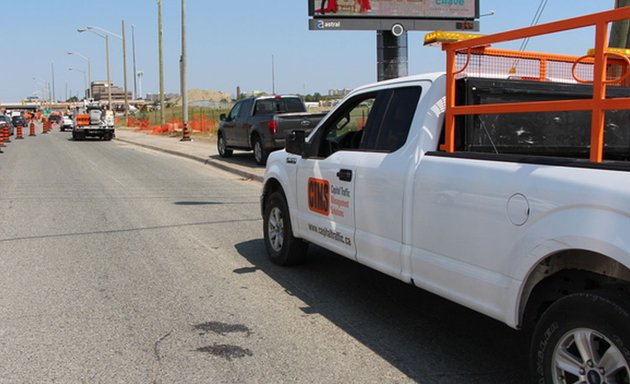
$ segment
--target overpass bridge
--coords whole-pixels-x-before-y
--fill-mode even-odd
[[[53,111],[62,111],[73,110],[75,107],[83,105],[83,101],[73,102],[57,102],[53,103],[41,101],[23,101],[19,102],[0,102],[0,111],[12,110],[35,111],[40,111],[45,109],[49,109]],[[129,105],[140,109],[146,105],[151,104],[144,99],[128,100]],[[124,100],[112,100],[112,105],[115,110],[123,110],[125,105]],[[107,100],[102,100],[100,101],[103,105],[107,105]]]

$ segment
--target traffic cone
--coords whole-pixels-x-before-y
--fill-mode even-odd
[[[30,131],[29,136],[36,136],[35,129],[35,125],[31,120],[31,124],[30,122],[29,127]]]
[[[23,129],[22,125],[18,125],[16,128],[16,139],[24,139],[23,134]]]
[[[5,143],[9,143],[11,142],[10,138],[10,134],[9,129],[10,128],[7,127],[3,128],[3,139]]]
[[[47,134],[49,130],[50,124],[49,122],[43,122],[43,129],[42,133],[45,134]]]
[[[188,128],[188,124],[187,122],[183,122],[183,136],[181,140],[179,141],[192,141],[191,137],[190,136],[190,132]]]

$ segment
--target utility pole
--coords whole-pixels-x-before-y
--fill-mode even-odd
[[[272,95],[274,95],[276,94],[275,89],[275,63],[274,56],[272,53]]]
[[[165,123],[164,111],[165,107],[164,96],[164,83],[163,60],[163,38],[162,15],[162,0],[157,0],[158,8],[158,33],[159,55],[159,91],[160,113],[160,126],[163,126]]]
[[[181,141],[191,141],[190,134],[188,127],[188,110],[187,87],[186,77],[187,73],[187,68],[186,63],[187,59],[186,54],[186,23],[185,0],[181,0],[181,50],[180,67],[181,85],[182,108],[183,136]]]
[[[610,34],[609,47],[614,48],[630,48],[630,20],[626,19],[613,23]],[[630,6],[630,0],[615,0],[615,8],[621,8],[626,6]]]
[[[55,82],[54,67],[54,63],[51,62],[51,66],[52,82],[52,93],[51,97],[52,101],[50,102],[55,102],[56,97],[55,96]]]

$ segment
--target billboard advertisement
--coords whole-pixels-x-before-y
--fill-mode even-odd
[[[479,17],[478,0],[309,0],[309,15],[316,18],[394,18],[417,19],[475,19]]]

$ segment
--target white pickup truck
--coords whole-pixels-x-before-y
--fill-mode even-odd
[[[566,73],[526,73],[518,65],[504,75],[476,73],[475,64],[506,56],[513,64],[519,52],[494,51],[488,45],[506,37],[497,35],[442,45],[448,56],[446,73],[420,75],[373,84],[356,89],[305,138],[303,133],[295,132],[287,139],[287,149],[270,154],[266,170],[261,201],[266,249],[272,261],[283,266],[302,261],[311,242],[401,280],[437,294],[499,320],[512,327],[532,330],[531,369],[536,383],[629,383],[630,379],[630,92],[625,75],[613,78],[615,64],[630,71],[630,61],[619,54],[605,54],[598,36],[596,52],[586,58],[537,55],[550,67],[552,58]],[[586,26],[596,20],[630,18],[630,7],[563,24]],[[591,71],[591,84],[578,84],[575,67]],[[608,79],[593,75],[594,68],[609,68]],[[520,31],[525,32],[540,32],[542,26]],[[461,61],[451,60],[461,53]],[[537,57],[527,54],[527,61]]]

